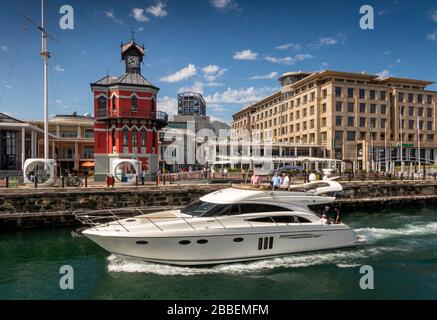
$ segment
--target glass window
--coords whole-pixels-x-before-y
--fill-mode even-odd
[[[137,133],[137,129],[135,127],[132,132],[132,145],[133,147],[137,147],[138,145]]]
[[[360,113],[366,113],[366,104],[364,103],[360,103]]]
[[[380,94],[380,98],[381,100],[385,100],[386,98],[386,92],[385,91],[381,91]]]
[[[355,133],[356,135],[355,131],[348,131],[347,134],[347,140],[350,141],[355,141]]]
[[[353,98],[354,94],[354,89],[352,88],[348,88],[348,98]]]
[[[342,117],[341,116],[337,116],[336,119],[336,125],[338,126],[342,126]]]
[[[141,145],[142,147],[146,147],[146,129],[143,128],[141,131]]]
[[[376,113],[376,104],[371,104],[370,108],[370,112],[372,113]]]
[[[336,103],[336,111],[338,112],[342,112],[342,102],[338,101]]]
[[[138,100],[136,96],[133,96],[131,100],[131,108],[134,112],[135,111],[138,109]]]
[[[359,97],[360,99],[364,99],[365,97],[365,89],[359,89]]]
[[[365,117],[361,117],[360,120],[360,127],[365,127],[366,125],[366,118]]]
[[[117,97],[113,96],[112,101],[112,109],[115,110],[116,110],[116,98]]]
[[[381,114],[386,114],[387,106],[385,105],[381,105]]]
[[[336,87],[335,89],[336,97],[341,97],[341,93],[342,91],[341,87]]]
[[[376,94],[375,90],[370,90],[370,99],[374,100],[376,96]]]
[[[200,201],[196,201],[185,208],[181,210],[181,213],[193,216],[201,217],[202,216],[210,210],[215,207],[218,206],[217,204]]]
[[[125,129],[123,129],[123,145],[124,147],[128,147],[128,131],[125,127]]]
[[[348,103],[348,111],[349,113],[353,113],[354,111],[354,103]]]
[[[241,204],[241,214],[263,213],[274,212],[281,212],[292,211],[292,210],[278,206],[263,204]]]
[[[106,109],[107,105],[107,99],[105,97],[101,96],[102,97],[98,98],[98,109],[103,110],[101,109]]]
[[[353,127],[354,125],[354,117],[348,117],[348,126]]]

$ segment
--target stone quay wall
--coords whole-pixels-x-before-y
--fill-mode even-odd
[[[203,185],[152,187],[132,187],[111,189],[97,188],[76,190],[72,189],[59,190],[47,189],[23,189],[18,191],[11,189],[2,189],[0,193],[0,229],[11,229],[36,227],[67,226],[77,224],[73,213],[80,212],[106,209],[129,208],[147,208],[151,211],[158,211],[164,209],[180,208],[196,200],[207,193],[229,187],[229,183],[218,185]],[[346,213],[358,210],[368,210],[410,205],[414,206],[432,204],[437,205],[437,181],[376,181],[374,182],[343,182],[344,191],[338,197],[334,205]]]

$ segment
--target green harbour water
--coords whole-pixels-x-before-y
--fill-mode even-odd
[[[166,266],[112,256],[85,238],[75,238],[71,236],[71,228],[31,230],[0,233],[0,299],[221,299],[437,299],[437,208],[415,208],[386,210],[379,212],[356,212],[345,217],[344,222],[357,229],[357,233],[368,237],[369,244],[362,248],[319,253],[303,254],[253,262],[199,268]],[[74,268],[74,290],[62,290],[59,285],[60,267],[67,264]],[[374,290],[361,290],[358,284],[362,276],[359,272],[361,265],[371,265],[374,270]]]

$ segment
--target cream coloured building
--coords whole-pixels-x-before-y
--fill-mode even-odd
[[[273,142],[285,143],[291,146],[302,145],[313,145],[319,156],[342,160],[358,169],[378,163],[382,167],[390,163],[418,164],[420,155],[420,163],[434,163],[436,158],[437,140],[436,132],[437,116],[436,108],[437,92],[426,89],[434,82],[420,80],[390,77],[381,79],[374,75],[326,70],[314,73],[296,72],[287,73],[280,77],[281,90],[268,97],[249,106],[234,114],[232,126],[234,138],[241,139],[246,129],[251,135],[258,129],[260,141],[265,139],[266,130],[270,128]]]

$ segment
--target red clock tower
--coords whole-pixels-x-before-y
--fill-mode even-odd
[[[121,46],[121,56],[125,64],[125,74],[119,77],[107,76],[96,82],[91,84],[94,100],[95,127],[94,132],[94,150],[96,163],[95,174],[95,181],[103,181],[111,172],[113,159],[139,159],[142,163],[142,169],[149,174],[158,172],[158,131],[169,123],[167,113],[157,111],[157,94],[159,89],[141,75],[141,64],[143,60],[145,49],[133,40]]]

